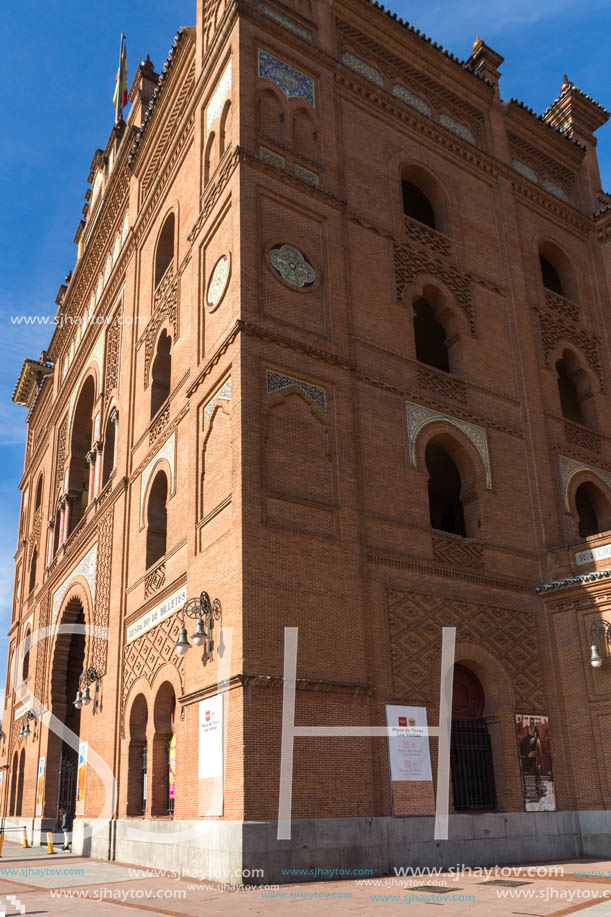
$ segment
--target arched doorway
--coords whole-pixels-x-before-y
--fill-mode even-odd
[[[17,750],[14,752],[11,771],[10,797],[9,812],[9,816],[15,816],[16,812],[17,785],[18,775],[19,760]]]
[[[454,807],[456,811],[494,810],[497,806],[495,781],[491,742],[487,724],[484,718],[485,694],[481,683],[475,674],[464,665],[456,664],[454,668],[452,715],[451,761]]]
[[[15,808],[15,816],[22,816],[25,772],[25,755],[26,757],[25,749],[22,749],[20,754],[19,763],[19,767],[17,785],[17,796]]]
[[[78,737],[80,735],[81,713],[74,704],[85,662],[85,634],[61,634],[57,640],[54,654],[51,696],[53,714]],[[71,811],[74,815],[76,802],[76,779],[79,753],[55,734],[50,734],[49,739],[47,772],[48,776],[46,797],[51,805],[53,800],[52,781],[56,780],[55,813],[58,818],[60,808]],[[82,603],[77,599],[72,599],[67,605],[61,620],[62,624],[85,624],[85,617]]]

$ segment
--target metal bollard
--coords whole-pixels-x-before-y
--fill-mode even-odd
[[[0,857],[2,856],[2,852],[4,837],[4,832],[3,832],[1,833],[0,834]]]
[[[27,833],[26,828],[22,828],[22,845],[24,848],[28,848],[29,846],[27,839]]]
[[[53,832],[46,832],[47,842],[47,850],[48,854],[54,854],[54,849]]]

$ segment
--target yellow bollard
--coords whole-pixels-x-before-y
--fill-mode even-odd
[[[0,858],[2,855],[2,850],[4,838],[4,832],[0,833]]]
[[[47,839],[47,848],[48,854],[54,854],[54,850],[53,833],[48,831],[46,835]]]
[[[27,835],[26,828],[22,828],[22,845],[25,849],[29,847],[27,839]]]

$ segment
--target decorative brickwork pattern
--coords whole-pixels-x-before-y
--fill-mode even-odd
[[[106,338],[105,373],[104,374],[104,389],[107,395],[117,391],[119,379],[121,335],[121,326],[118,321],[118,312],[112,320],[109,326]]]
[[[170,417],[170,404],[166,403],[161,411],[156,418],[149,431],[149,442],[151,445],[161,436],[168,426]]]
[[[420,387],[436,395],[456,401],[462,404],[466,404],[467,400],[467,389],[463,382],[444,375],[440,372],[435,372],[419,366],[417,370],[418,383]]]
[[[406,243],[401,245],[395,242],[393,246],[396,295],[398,301],[402,300],[405,289],[421,274],[426,273],[437,277],[452,291],[457,303],[461,307],[467,318],[471,332],[475,332],[475,320],[472,293],[469,279],[452,264],[419,249],[413,245]]]
[[[174,650],[178,637],[181,619],[178,613],[163,621],[158,625],[125,647],[123,653],[123,675],[121,701],[121,733],[125,734],[124,714],[126,702],[132,684],[141,676],[145,677],[150,686],[158,669],[166,662],[172,662],[176,667],[179,673],[182,686],[184,674],[184,659],[176,654]]]
[[[449,239],[441,233],[406,215],[404,215],[405,230],[410,239],[428,248],[435,254],[441,255],[445,257],[449,257],[451,253],[451,244]]]
[[[173,264],[171,262],[155,293],[152,315],[146,327],[146,331],[137,344],[141,347],[143,340],[145,345],[144,376],[144,388],[148,388],[150,380],[149,378],[154,346],[160,329],[165,320],[169,320],[173,330],[174,340],[178,335],[178,277],[175,273]]]
[[[572,479],[575,475],[582,471],[589,471],[599,478],[611,491],[611,472],[588,464],[563,455],[558,455],[561,485],[564,498],[565,507],[568,512],[571,509],[569,499],[569,486]]]
[[[570,444],[586,450],[598,453],[602,451],[602,441],[600,436],[596,433],[579,425],[565,421],[564,425],[565,439]]]
[[[559,341],[564,340],[572,341],[583,353],[588,363],[599,379],[601,393],[605,391],[598,346],[598,338],[594,335],[590,335],[582,328],[569,320],[547,311],[537,310],[538,321],[544,354],[545,366],[551,367],[551,355]]]
[[[436,561],[452,566],[481,570],[484,568],[484,555],[483,546],[466,539],[445,537],[438,535],[432,535],[433,556]]]
[[[388,589],[386,594],[391,646],[392,694],[395,700],[403,699],[430,701],[429,690],[432,668],[440,648],[442,627],[457,627],[457,642],[466,642],[480,645],[501,660],[509,672],[514,690],[517,707],[532,710],[542,710],[544,701],[534,622],[531,615],[517,610],[486,606],[474,603],[451,600],[445,597]]]
[[[165,562],[162,562],[149,573],[148,572],[145,578],[145,600],[146,600],[160,590],[164,585],[166,578],[166,566]]]
[[[548,290],[544,291],[546,309],[552,314],[568,320],[572,322],[579,322],[579,308],[578,304],[558,294]]]
[[[55,502],[59,494],[63,488],[63,481],[66,458],[67,439],[68,417],[66,416],[60,425],[57,437],[57,446],[54,488],[52,495],[53,502]],[[55,508],[53,504],[52,509]]]
[[[111,574],[112,568],[112,552],[114,513],[114,508],[110,507],[100,522],[98,529],[98,546],[93,622],[94,626],[105,628],[109,627]],[[101,676],[107,672],[108,640],[101,637],[93,636],[92,665]]]

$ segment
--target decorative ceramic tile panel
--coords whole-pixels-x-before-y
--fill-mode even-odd
[[[316,271],[298,248],[285,244],[277,248],[272,249],[270,256],[270,261],[272,265],[280,274],[285,282],[292,286],[300,288],[313,284],[316,280]]]
[[[544,179],[543,186],[547,191],[563,201],[568,202],[568,195],[564,189],[548,179]]]
[[[491,468],[487,440],[487,434],[485,428],[439,412],[424,406],[415,403],[407,402],[406,405],[410,464],[414,467],[416,466],[416,444],[418,436],[424,427],[431,423],[438,421],[443,421],[452,425],[458,429],[473,443],[481,458],[486,471],[487,489],[492,488]]]
[[[470,143],[475,145],[476,141],[474,136],[468,127],[445,114],[442,114],[439,119],[440,123],[455,134]]]
[[[344,64],[362,76],[380,87],[384,87],[384,79],[381,73],[375,68],[349,52],[345,52],[342,56],[342,60]]]
[[[298,388],[312,400],[321,410],[326,411],[326,390],[323,388],[296,378],[268,369],[266,372],[266,386],[268,394],[273,394],[284,390],[294,386]]]
[[[258,76],[269,79],[276,84],[288,98],[302,98],[315,108],[315,87],[312,78],[266,51],[259,49]]]
[[[278,168],[285,168],[285,158],[263,146],[260,146],[260,158],[264,161]]]
[[[159,459],[164,458],[168,461],[170,468],[170,475],[169,490],[170,494],[174,493],[175,487],[175,446],[176,436],[175,431],[151,459],[143,471],[141,475],[140,512],[140,526],[142,527],[144,523],[144,499],[147,487],[154,468]]]
[[[529,180],[535,183],[538,183],[538,179],[536,174],[532,168],[517,159],[512,159],[512,165],[513,169],[518,173]]]
[[[611,472],[590,465],[562,455],[558,455],[558,459],[563,493],[566,511],[570,511],[569,494],[569,486],[572,479],[576,474],[582,471],[588,471],[596,475],[611,491]]]
[[[264,2],[260,2],[259,8],[264,15],[273,20],[311,44],[313,38],[313,34],[311,30],[293,20],[277,9]]]
[[[231,376],[222,385],[207,403],[204,409],[204,425],[207,423],[216,403],[220,399],[231,400],[232,384]]]
[[[97,560],[98,545],[97,541],[77,565],[66,577],[60,586],[53,595],[52,606],[52,623],[56,623],[57,618],[61,604],[69,588],[75,577],[81,576],[85,578],[89,586],[93,604],[95,601],[95,579]]]
[[[432,110],[426,101],[422,98],[412,93],[400,84],[393,84],[393,95],[401,99],[427,117],[432,117]]]
[[[219,304],[222,299],[227,287],[230,271],[230,257],[224,254],[217,262],[211,273],[207,291],[207,303],[211,310],[215,309]]]
[[[319,186],[320,182],[319,176],[314,172],[300,165],[295,165],[295,173],[297,177],[315,186]]]
[[[232,85],[232,61],[230,61],[219,81],[218,85],[211,98],[207,109],[206,118],[206,126],[208,133],[221,111],[225,100],[231,91]]]

